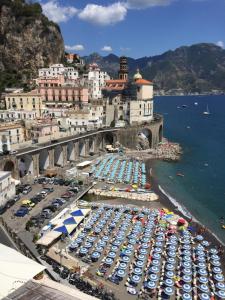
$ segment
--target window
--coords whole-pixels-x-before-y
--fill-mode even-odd
[[[17,134],[19,134],[19,129],[15,130],[17,131]],[[24,116],[25,116],[25,115],[24,114]]]
[[[9,131],[9,135],[11,135],[11,131],[9,129],[8,133]]]
[[[18,135],[17,137],[17,143],[21,142],[20,141],[20,139]]]
[[[140,110],[140,114],[141,116],[141,112]]]

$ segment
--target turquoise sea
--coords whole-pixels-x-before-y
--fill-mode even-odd
[[[225,243],[225,229],[221,229],[219,219],[222,215],[225,219],[225,96],[169,96],[167,97],[156,97],[154,110],[164,115],[164,136],[170,140],[180,143],[184,152],[181,161],[177,163],[156,162],[154,172],[163,190],[182,205],[197,219],[205,225]],[[208,104],[210,115],[202,115]],[[185,175],[184,177],[175,176],[179,172]],[[183,109],[182,105],[188,105]],[[198,105],[193,104],[197,101]]]

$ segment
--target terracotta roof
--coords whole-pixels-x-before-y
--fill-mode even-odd
[[[152,81],[150,81],[143,79],[139,79],[135,81],[136,84],[143,85],[152,85],[153,84]]]
[[[127,80],[120,79],[117,79],[113,80],[106,80],[106,84],[117,84],[115,83],[119,84],[126,83],[129,81]]]

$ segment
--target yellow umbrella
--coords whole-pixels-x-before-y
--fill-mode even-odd
[[[132,187],[133,189],[137,189],[139,187],[135,184],[133,184]]]
[[[23,200],[22,203],[24,205],[30,204],[31,202],[31,201],[27,199],[28,200]]]

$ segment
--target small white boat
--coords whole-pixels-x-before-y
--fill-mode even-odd
[[[196,102],[193,104],[197,106],[198,104],[198,102]]]
[[[202,113],[205,115],[210,115],[210,112],[207,104],[207,110]]]

